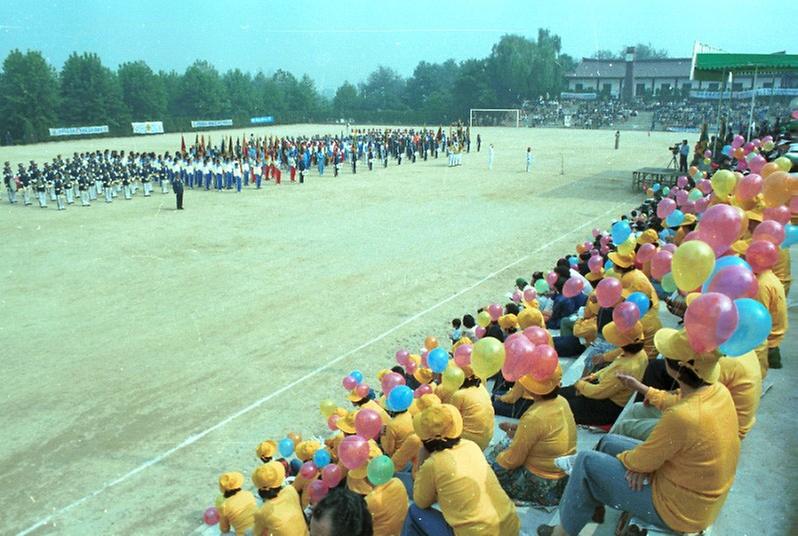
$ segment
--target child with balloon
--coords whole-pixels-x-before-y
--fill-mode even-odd
[[[457,409],[462,416],[463,424],[463,438],[473,441],[483,450],[488,447],[493,436],[494,428],[494,411],[490,395],[479,377],[476,376],[470,365],[461,366],[463,379],[461,384],[451,396],[450,401],[451,405]]]
[[[252,474],[252,481],[264,503],[254,514],[254,523],[253,536],[306,536],[308,532],[298,493],[292,486],[283,486],[286,474],[283,464],[276,462],[268,462],[257,468]]]
[[[226,472],[219,477],[219,488],[224,498],[218,510],[220,531],[226,533],[233,529],[237,536],[243,536],[253,527],[256,502],[251,492],[242,489],[244,482],[244,476],[238,472]]]

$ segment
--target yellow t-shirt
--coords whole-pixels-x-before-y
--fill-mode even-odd
[[[740,440],[744,438],[756,422],[756,414],[760,401],[762,389],[762,379],[760,367],[756,352],[752,351],[738,358],[723,357],[719,360],[720,370],[719,382],[726,386],[732,396],[738,419]]]
[[[283,488],[275,498],[264,502],[263,506],[254,513],[254,536],[308,536],[308,529],[297,492],[291,485]]]
[[[375,401],[374,400],[370,400],[363,405],[359,407],[362,409],[367,408],[376,411],[380,416],[382,420],[383,425],[385,425],[391,420],[390,417],[384,408]]]
[[[686,532],[697,532],[712,524],[719,513],[733,482],[739,454],[740,444],[737,431],[737,417],[731,395],[724,385],[716,383],[681,399],[663,412],[662,417],[646,441],[633,449],[619,454],[618,458],[627,469],[641,473],[650,473],[654,505],[657,512],[672,530]]]
[[[624,386],[616,376],[620,373],[626,374],[641,380],[648,364],[648,355],[642,350],[634,354],[623,353],[619,356],[608,366],[587,377],[587,379],[599,379],[597,384],[584,380],[579,380],[574,386],[577,392],[588,398],[597,399],[609,399],[617,405],[623,407],[633,392]]]
[[[772,321],[772,328],[767,340],[767,344],[768,348],[774,348],[779,346],[786,333],[788,326],[786,297],[784,293],[784,288],[781,282],[776,276],[772,270],[766,270],[757,276],[759,287],[757,299],[767,308],[770,313]]]
[[[658,312],[659,299],[653,286],[648,278],[641,270],[635,269],[624,274],[621,279],[622,287],[633,292],[641,292],[647,295],[650,299],[652,303],[650,311]]]
[[[384,453],[388,456],[392,456],[402,445],[408,436],[414,433],[412,417],[411,412],[407,411],[396,416],[386,425],[385,430],[380,440],[381,446]]]
[[[476,387],[461,388],[453,393],[449,403],[459,410],[463,419],[463,430],[462,437],[476,443],[484,450],[489,444],[493,436],[494,428],[494,411],[490,395],[484,385],[483,383]]]
[[[553,480],[562,478],[566,474],[553,463],[555,458],[576,453],[576,425],[573,414],[567,400],[559,396],[550,400],[537,400],[522,416],[510,446],[496,457],[496,463],[507,469],[514,469],[523,465],[527,470],[540,477]]]
[[[657,357],[658,353],[654,343],[654,337],[657,331],[663,327],[657,311],[649,310],[640,320],[643,327],[644,345],[644,349],[649,359],[654,359]]]
[[[417,469],[416,464],[417,459],[420,448],[422,445],[420,438],[414,433],[407,437],[400,448],[395,451],[391,458],[394,464],[396,471],[403,471],[409,463],[413,464],[412,470],[414,475]]]
[[[254,523],[254,515],[256,507],[256,500],[252,493],[248,491],[243,490],[226,499],[219,510],[220,520],[220,529],[222,533],[229,532],[232,527],[236,535],[240,536],[244,535],[246,531],[252,527]]]
[[[791,283],[791,261],[789,248],[779,248],[779,259],[772,269],[774,273],[782,283],[785,289],[785,295]]]
[[[386,483],[373,489],[365,498],[368,509],[372,516],[373,536],[400,536],[408,510],[409,502],[405,485],[397,478],[393,478]]]
[[[463,438],[458,444],[449,449],[432,453],[419,469],[414,483],[413,498],[418,507],[427,508],[437,501],[445,520],[452,528],[456,536],[517,535],[520,530],[520,522],[513,503],[502,488],[479,446]]]

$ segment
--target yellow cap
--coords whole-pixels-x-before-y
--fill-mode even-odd
[[[693,224],[698,220],[696,220],[696,216],[693,214],[689,214],[689,213],[684,215],[684,219],[680,225],[678,226],[681,227],[687,226]]]
[[[504,329],[518,328],[518,317],[514,314],[506,314],[499,317],[498,323],[501,328]]]
[[[541,381],[536,379],[530,374],[525,375],[519,378],[519,382],[528,392],[540,395],[544,395],[549,393],[559,386],[562,378],[562,368],[558,362],[556,369],[549,378]]]
[[[390,369],[381,369],[381,370],[377,372],[376,377],[378,381],[381,381],[383,377],[384,376],[392,372]]]
[[[697,376],[709,383],[717,382],[720,372],[718,362],[720,354],[717,350],[710,352],[698,353],[693,350],[688,340],[686,331],[669,328],[662,328],[655,334],[654,341],[658,352],[667,358],[678,361],[695,372]]]
[[[347,399],[352,402],[357,402],[363,399],[368,397],[369,396],[363,397],[359,396],[356,392],[356,390],[352,390],[347,396]]]
[[[611,252],[608,256],[610,261],[616,266],[623,268],[628,268],[634,265],[635,258],[633,254],[624,255],[617,251],[615,252]]]
[[[368,462],[365,462],[361,467],[354,469],[350,470],[347,474],[347,478],[351,477],[355,479],[361,479],[366,478],[367,472]],[[377,444],[374,440],[368,440],[369,448],[369,453],[368,460],[369,461],[377,457],[382,455],[383,453]]]
[[[532,326],[545,327],[545,320],[540,310],[534,307],[526,307],[518,314],[518,323],[521,330],[525,329]]]
[[[647,229],[638,236],[637,240],[637,244],[641,245],[648,243],[656,244],[658,241],[658,237],[657,232],[653,229]]]
[[[252,474],[252,481],[255,486],[260,489],[266,489],[280,487],[285,479],[285,467],[282,463],[274,461],[264,464],[257,468]]]
[[[259,444],[256,450],[257,456],[260,458],[269,458],[273,457],[277,450],[277,444],[272,440],[266,440]]]
[[[605,325],[602,330],[602,334],[606,341],[615,346],[621,347],[638,342],[643,342],[643,328],[642,324],[639,320],[632,328],[631,330],[623,332],[618,329],[617,325],[613,321]]]
[[[435,394],[429,393],[431,394],[426,394],[417,399],[416,401],[419,412],[425,409],[434,405],[439,405],[442,403],[439,397]]]
[[[602,267],[599,272],[595,273],[594,272],[590,272],[585,276],[588,281],[592,283],[593,282],[602,280],[604,277],[604,270]]]
[[[763,212],[760,210],[749,210],[744,212],[747,217],[751,221],[763,222]]]
[[[420,367],[416,369],[413,375],[418,382],[422,384],[428,384],[432,381],[433,377],[433,373],[431,369],[427,368]]]
[[[413,418],[414,431],[422,441],[433,439],[455,439],[461,436],[463,428],[463,422],[461,414],[454,406],[448,404],[432,405],[425,409]]]
[[[750,244],[748,240],[737,240],[732,244],[731,249],[736,254],[743,256],[747,253],[748,248]]]
[[[472,344],[472,342],[470,338],[463,336],[457,341],[452,345],[451,351],[453,352],[459,347],[463,345],[470,344],[468,345]]]
[[[222,492],[230,491],[241,488],[244,482],[244,478],[243,474],[236,472],[228,472],[222,474],[219,478],[219,487]]]
[[[346,434],[356,434],[355,422],[355,418],[358,411],[351,411],[345,416],[337,420],[336,425],[339,430]]]
[[[304,440],[297,445],[295,449],[295,453],[297,458],[304,462],[308,461],[312,458],[316,451],[320,449],[321,447],[320,443],[315,440]]]

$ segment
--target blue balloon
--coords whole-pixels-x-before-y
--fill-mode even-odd
[[[350,376],[356,380],[357,384],[361,384],[363,380],[364,377],[362,373],[358,370],[354,370],[348,375]]]
[[[706,293],[716,274],[722,269],[734,266],[740,266],[744,267],[750,271],[752,271],[751,266],[743,259],[734,255],[728,255],[720,258],[716,260],[713,270],[705,282],[702,287],[702,293]]]
[[[569,256],[571,257],[568,257],[568,261],[571,266],[574,266],[578,265],[578,261],[577,257],[573,256]]]
[[[677,227],[683,222],[685,217],[683,212],[677,208],[666,218],[665,222],[668,227]]]
[[[641,317],[647,313],[650,307],[650,301],[649,297],[645,294],[641,292],[634,292],[627,297],[625,300],[634,303],[638,307]]]
[[[782,248],[786,248],[790,247],[798,242],[798,226],[790,224],[788,224],[784,227],[785,233],[785,238],[781,245]]]
[[[297,475],[299,472],[303,463],[302,461],[296,458],[295,458],[290,461],[291,475]]]
[[[660,231],[659,236],[661,240],[665,241],[670,237],[674,235],[675,233],[669,229],[668,230],[667,228]]]
[[[724,145],[721,152],[726,156],[731,156],[732,149],[731,145]]]
[[[313,456],[313,461],[318,468],[320,469],[331,463],[331,456],[329,452],[325,449],[319,449]]]
[[[655,183],[652,185],[652,189],[654,192],[658,192],[661,188],[661,184],[659,183]]]
[[[604,270],[607,271],[608,271],[614,268],[614,265],[611,260],[608,259],[605,263],[604,266]]]
[[[748,298],[733,300],[737,308],[739,318],[737,327],[731,336],[718,348],[726,355],[732,357],[739,357],[755,349],[765,341],[770,333],[772,326],[772,320],[770,314],[763,304],[756,300]]]
[[[618,245],[623,243],[630,235],[632,231],[630,226],[628,222],[623,220],[617,222],[612,225],[611,232],[611,236],[614,244]]]
[[[436,348],[429,352],[427,357],[427,361],[431,370],[436,373],[442,373],[447,367],[449,359],[448,353],[444,350],[440,348]]]
[[[282,438],[278,444],[278,450],[283,457],[286,458],[292,455],[294,451],[294,442],[289,438]]]
[[[387,398],[387,405],[389,410],[397,412],[398,411],[404,411],[408,409],[414,400],[414,393],[412,389],[404,384],[393,388],[390,392]]]

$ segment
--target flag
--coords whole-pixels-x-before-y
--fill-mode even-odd
[[[197,134],[195,134],[195,140],[194,149],[195,151],[199,151],[199,135]]]
[[[232,136],[230,136],[229,141],[229,149],[228,151],[231,158],[234,153],[233,154],[233,149]]]
[[[184,154],[186,153],[186,146],[183,134],[181,134],[181,153]]]
[[[200,150],[204,157],[205,154],[205,144],[204,135],[202,135],[200,139]]]

